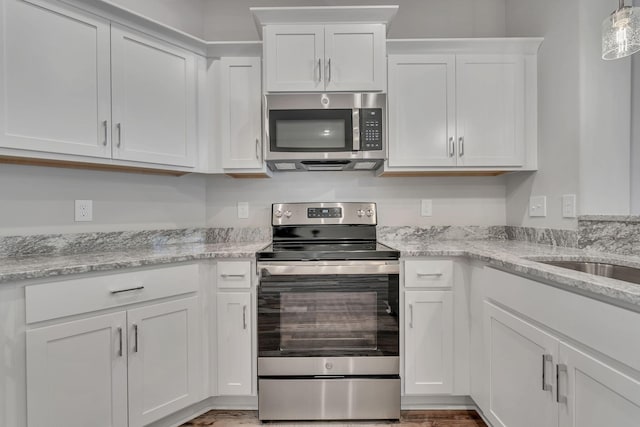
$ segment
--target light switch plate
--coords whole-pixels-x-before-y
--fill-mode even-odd
[[[562,216],[566,218],[576,218],[576,194],[566,194],[562,196]]]
[[[238,202],[237,205],[237,212],[238,218],[245,219],[249,218],[249,206],[248,202]]]
[[[75,222],[87,222],[92,221],[92,200],[75,200]]]
[[[530,196],[529,211],[529,217],[547,217],[547,205],[546,196]]]
[[[422,199],[421,202],[421,216],[426,217],[431,217],[433,213],[432,199]]]

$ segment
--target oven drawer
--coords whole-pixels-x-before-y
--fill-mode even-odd
[[[260,421],[271,420],[307,420],[390,419],[397,420],[400,416],[400,380],[398,376],[394,378],[318,378],[296,379],[259,379],[258,387],[259,391],[259,417]]]

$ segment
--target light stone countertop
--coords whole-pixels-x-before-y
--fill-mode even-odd
[[[576,260],[617,264],[640,268],[640,257],[618,255],[580,249],[543,245],[517,241],[480,240],[474,241],[433,241],[417,242],[388,240],[383,243],[400,251],[402,257],[431,257],[435,256],[452,257],[463,257],[484,262],[493,267],[509,272],[540,281],[580,294],[617,305],[640,313],[640,285],[540,263],[534,260]]]
[[[221,258],[254,258],[257,251],[265,247],[270,242],[233,242],[231,243],[201,243],[169,245],[152,248],[132,248],[120,251],[65,255],[32,256],[17,258],[0,258],[0,284],[22,280],[43,278],[82,273],[105,271],[206,259]]]
[[[494,240],[424,240],[420,242],[409,239],[397,240],[381,240],[386,244],[400,251],[403,257],[463,257],[484,262],[491,266],[574,292],[611,303],[640,313],[640,285],[539,263],[533,260],[581,260],[626,265],[640,268],[640,257],[616,255],[599,252],[514,241]],[[133,248],[121,251],[67,255],[34,256],[19,258],[0,258],[0,284],[25,280],[92,272],[104,272],[137,267],[216,258],[254,258],[255,252],[266,246],[269,242],[237,242],[233,243],[202,243],[167,245],[154,248]]]

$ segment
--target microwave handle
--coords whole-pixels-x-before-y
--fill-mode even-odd
[[[361,146],[360,141],[360,109],[352,109],[352,113],[353,135],[353,151],[359,151]]]

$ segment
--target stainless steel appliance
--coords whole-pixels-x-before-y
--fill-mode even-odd
[[[265,126],[267,146],[266,160],[269,168],[275,171],[369,170],[377,169],[384,161],[386,153],[385,121],[386,113],[386,95],[371,93],[320,93],[316,94],[274,94],[266,95]]]
[[[400,414],[399,339],[399,252],[376,242],[377,205],[370,203],[298,203],[294,204],[274,204],[272,208],[273,244],[257,254],[259,279],[258,294],[258,375],[259,419],[266,420],[398,419]]]

